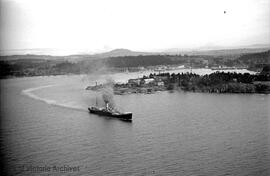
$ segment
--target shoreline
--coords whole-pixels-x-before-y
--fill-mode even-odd
[[[152,69],[146,69],[148,70],[139,71],[121,72],[117,71],[113,72],[112,71],[106,72],[99,72],[85,73],[81,73],[75,74],[77,73],[60,74],[34,75],[28,75],[16,76],[12,75],[4,76],[0,76],[0,80],[12,79],[23,78],[29,78],[33,77],[35,78],[42,77],[46,77],[65,76],[69,76],[88,75],[99,75],[118,74],[135,74],[137,73],[139,75],[143,74],[158,73],[160,72]],[[247,68],[235,69],[219,69],[217,70],[209,68],[192,68],[192,72],[202,75],[209,74],[216,72],[230,72],[255,74],[260,73],[253,70],[245,69]],[[186,73],[190,71],[190,68],[180,68],[182,69],[165,70],[161,71],[161,74],[162,73],[166,72],[173,73]]]
[[[124,90],[118,89],[117,89],[113,91],[115,95],[123,95],[140,94],[154,94],[157,92],[181,92],[196,93],[213,94],[262,94],[269,95],[270,93],[270,91],[260,92],[227,92],[211,91],[189,90],[184,90],[180,88],[178,89],[169,90],[164,87],[165,88],[158,88],[158,89],[151,87],[153,88],[140,88],[132,89],[128,88]],[[95,91],[99,92],[101,90],[92,90],[90,87],[92,86],[89,86],[85,89],[88,90]]]
[[[100,85],[90,86],[86,87],[86,90],[98,91],[109,86],[111,87],[116,95],[135,94],[150,94],[154,93],[158,91],[167,91],[165,90],[174,91],[196,92],[203,93],[241,93],[250,94],[254,93],[269,94],[270,92],[270,80],[269,75],[252,75],[248,73],[235,73],[216,72],[204,75],[200,75],[191,73],[181,73],[176,74],[164,73],[159,74],[151,73],[147,76],[140,77],[135,79],[129,79],[127,83],[114,83],[109,85],[105,83]]]

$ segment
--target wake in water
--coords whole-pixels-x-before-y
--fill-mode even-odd
[[[36,100],[38,100],[46,103],[46,104],[62,107],[72,109],[83,111],[87,111],[86,108],[84,108],[79,106],[73,105],[77,102],[72,102],[62,103],[58,102],[55,100],[48,99],[40,97],[34,94],[33,91],[35,91],[51,87],[62,86],[60,85],[45,85],[47,86],[42,86],[26,89],[22,91],[22,94],[27,95],[27,96]]]

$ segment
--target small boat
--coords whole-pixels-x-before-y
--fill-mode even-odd
[[[121,119],[122,120],[126,120],[131,121],[132,119],[132,113],[130,112],[120,112],[116,110],[109,107],[107,103],[105,108],[103,107],[98,107],[92,106],[88,108],[89,112],[92,113],[104,116],[107,116]]]

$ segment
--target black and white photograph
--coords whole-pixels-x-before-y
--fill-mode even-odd
[[[147,176],[270,176],[270,0],[0,0],[0,176],[11,176]]]

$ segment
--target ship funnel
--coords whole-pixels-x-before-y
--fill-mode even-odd
[[[102,97],[104,102],[106,106],[106,108],[113,108],[115,107],[114,100],[113,90],[112,87],[109,87],[107,86],[103,88],[102,91]]]

